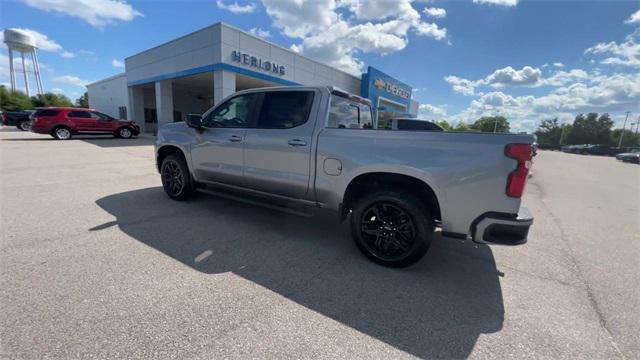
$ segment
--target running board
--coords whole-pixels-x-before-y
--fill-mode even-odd
[[[248,204],[257,206],[298,216],[309,218],[313,217],[314,213],[310,211],[304,211],[309,209],[308,207],[300,206],[301,207],[288,206],[284,204],[280,204],[270,199],[244,194],[239,194],[234,192],[214,189],[206,187],[198,188],[198,191],[210,195],[223,198],[241,202]]]

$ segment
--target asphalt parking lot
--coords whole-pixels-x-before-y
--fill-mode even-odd
[[[438,238],[425,259],[409,269],[388,269],[369,262],[355,249],[346,226],[327,213],[308,219],[203,194],[191,202],[173,202],[164,195],[154,165],[151,139],[76,138],[67,142],[8,128],[0,130],[1,235],[0,271],[0,357],[13,359],[120,358],[447,358],[638,358],[640,353],[640,166],[607,158],[542,151],[537,158],[524,201],[536,218],[528,244],[516,248],[476,246],[467,241]]]

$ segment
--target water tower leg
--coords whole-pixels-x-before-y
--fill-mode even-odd
[[[42,94],[44,93],[42,84],[41,79],[39,66],[37,56],[35,48],[34,51],[31,53],[34,66],[35,75],[36,81],[36,85],[38,89],[38,94]]]
[[[16,89],[16,81],[14,65],[13,51],[10,47],[9,50],[9,59],[11,86],[11,90],[15,91]]]
[[[29,85],[28,79],[27,70],[25,63],[25,59],[24,54],[25,53],[21,52],[22,66],[23,70],[24,78],[26,93],[27,96],[30,96]]]

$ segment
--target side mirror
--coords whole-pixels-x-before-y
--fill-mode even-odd
[[[189,114],[186,122],[188,126],[194,128],[198,129],[202,128],[202,116],[199,114]]]

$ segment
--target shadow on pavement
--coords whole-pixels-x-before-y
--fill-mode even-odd
[[[114,138],[113,136],[108,135],[102,136],[80,135],[75,135],[72,139],[63,141],[54,139],[55,138],[49,136],[45,137],[40,136],[27,138],[17,138],[1,139],[0,141],[21,142],[27,142],[31,141],[38,142],[58,142],[65,143],[77,141],[83,141],[93,145],[106,148],[113,147],[143,146],[153,145],[155,139],[148,137],[136,137],[129,139]]]
[[[398,270],[381,267],[366,260],[353,245],[346,224],[339,224],[333,214],[320,213],[314,218],[302,218],[203,194],[190,202],[175,202],[166,197],[161,186],[116,194],[99,199],[96,204],[116,217],[117,226],[131,237],[200,272],[212,274],[230,271],[271,290],[301,305],[406,352],[423,358],[464,358],[470,354],[480,334],[497,332],[503,327],[504,311],[499,275],[489,247],[475,247],[468,242],[438,237],[426,258],[411,268]],[[114,222],[93,226],[93,231],[115,226]]]

